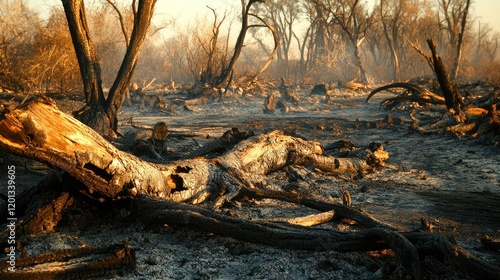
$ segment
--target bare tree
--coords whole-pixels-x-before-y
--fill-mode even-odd
[[[305,32],[301,37],[293,32],[300,54],[300,58],[298,67],[299,71],[303,77],[315,76],[315,80],[331,79],[332,70],[342,64],[345,66],[344,56],[339,56],[345,49],[345,41],[342,35],[336,20],[329,11],[335,10],[336,2],[331,1],[313,0],[303,2],[302,7],[304,16],[304,20],[308,22],[308,27]]]
[[[353,48],[354,60],[359,72],[359,77],[362,83],[366,84],[368,81],[365,70],[361,61],[360,46],[365,39],[366,32],[373,22],[373,13],[369,14],[368,13],[363,5],[357,0],[342,0],[335,3],[337,4],[328,8],[329,12],[331,16],[333,16]]]
[[[428,65],[428,61],[421,59],[421,54],[415,51],[411,45],[407,43],[407,40],[419,45],[423,44],[427,38],[432,37],[438,38],[439,29],[435,22],[436,18],[436,14],[430,2],[418,0],[420,1],[406,1],[402,17],[404,20],[400,28],[400,34],[404,39],[400,46],[400,66],[404,75],[405,79],[412,78],[416,76],[430,74]]]
[[[260,2],[265,2],[262,0],[249,0],[247,4],[245,0],[241,0],[242,8],[242,26],[235,45],[233,54],[230,60],[228,65],[224,68],[219,76],[215,80],[214,86],[218,87],[222,86],[227,83],[230,79],[234,66],[240,55],[244,45],[245,39],[249,26],[249,22],[250,10],[253,4]]]
[[[84,91],[86,99],[86,105],[75,114],[85,123],[103,135],[114,136],[117,129],[117,114],[123,103],[139,54],[140,49],[144,41],[153,13],[156,0],[139,0],[136,7],[136,1],[134,0],[132,4],[135,15],[134,21],[134,25],[127,50],[116,78],[110,90],[107,98],[104,97],[101,78],[101,70],[96,50],[92,42],[88,26],[83,0],[62,0],[70,31],[77,56],[84,85]]]
[[[222,68],[226,67],[226,56],[224,50],[222,53],[218,48],[218,41],[220,37],[220,29],[226,18],[225,13],[222,19],[218,20],[218,16],[216,12],[213,8],[207,7],[212,11],[214,19],[210,34],[207,38],[207,42],[198,34],[196,34],[196,38],[206,57],[206,62],[205,66],[201,69],[200,74],[199,81],[202,83],[206,83],[213,84],[217,74],[220,72]],[[227,43],[225,47],[227,51]]]
[[[405,1],[395,1],[381,0],[379,8],[380,16],[383,27],[385,37],[391,53],[392,55],[393,69],[392,80],[400,80],[400,66],[399,55],[397,49],[398,42],[402,36],[399,33],[399,27],[401,19],[402,13],[403,5]]]
[[[116,13],[119,21],[122,33],[124,37],[126,46],[128,47],[129,43],[129,37],[125,21],[125,17],[123,16],[121,11],[120,9],[115,2],[116,1],[110,0],[106,0],[108,4],[112,6],[112,7]]]
[[[252,83],[254,81],[268,69],[272,62],[274,57],[278,51],[281,44],[281,41],[278,34],[271,24],[262,18],[257,15],[253,14],[251,15],[253,16],[262,22],[262,24],[258,24],[249,26],[250,27],[266,27],[272,34],[274,43],[274,47],[272,51],[269,55],[268,58],[265,63],[255,75],[250,79],[249,83]]]
[[[499,49],[500,45],[500,34],[497,32],[494,33],[492,28],[490,25],[479,22],[478,26],[478,30],[476,34],[477,38],[475,41],[476,45],[476,48],[474,52],[474,60],[477,65],[483,64],[486,57],[487,62],[493,62],[495,59]]]
[[[315,43],[313,48],[314,52],[313,59],[319,58],[323,56],[325,52],[327,36],[327,15],[328,11],[323,4],[323,5],[318,1],[313,1],[316,16],[314,21],[315,25],[314,31],[314,39],[310,41]]]
[[[466,31],[468,15],[472,0],[439,0],[439,10],[443,18],[440,22],[441,28],[448,34],[450,47],[454,50],[453,67],[450,74],[452,79],[456,79],[459,70],[459,66],[461,58],[465,31]]]
[[[283,77],[288,77],[289,73],[288,73],[291,68],[290,61],[290,52],[294,38],[297,36],[294,30],[294,26],[299,19],[302,13],[301,8],[301,4],[299,1],[287,0],[276,0],[272,1],[268,1],[264,4],[256,7],[259,13],[272,27],[271,32],[275,31],[276,35],[280,42],[279,47],[277,50],[277,60]],[[263,49],[266,50],[261,39],[259,42]]]
[[[483,48],[485,51],[487,55],[490,62],[493,62],[497,56],[498,52],[500,48],[500,33],[496,33],[492,35],[488,39],[484,44]]]

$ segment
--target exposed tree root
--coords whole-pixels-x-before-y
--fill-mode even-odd
[[[393,249],[399,264],[398,271],[391,272],[401,275],[409,275],[413,279],[419,279],[422,275],[421,260],[427,256],[434,256],[446,264],[451,266],[465,274],[478,279],[500,279],[500,269],[477,258],[455,244],[453,240],[443,235],[421,232],[407,232],[399,233],[392,228],[377,222],[367,215],[359,213],[348,216],[358,222],[372,220],[380,226],[373,226],[350,232],[342,232],[331,229],[320,229],[283,224],[249,221],[215,212],[202,207],[175,203],[159,200],[150,197],[142,196],[135,199],[141,220],[147,224],[158,224],[181,225],[194,229],[223,235],[250,242],[256,242],[284,248],[291,248],[303,250],[352,252],[353,251],[369,251],[385,249]],[[326,205],[321,202],[310,199],[308,205]],[[338,211],[334,210],[337,219]],[[335,205],[338,209],[342,205]]]
[[[406,83],[395,83],[387,85],[372,90],[366,99],[366,103],[377,93],[382,91],[391,89],[396,88],[402,88],[407,89],[402,94],[398,96],[393,98],[387,99],[381,102],[381,106],[387,105],[391,109],[397,106],[402,103],[407,102],[417,102],[427,104],[431,104],[444,105],[445,101],[443,97],[431,92],[424,88],[414,84]]]

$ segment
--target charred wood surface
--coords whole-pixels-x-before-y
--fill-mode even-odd
[[[16,272],[8,271],[8,263],[4,262],[0,263],[0,278],[5,280],[16,279],[91,279],[105,277],[111,277],[122,276],[135,270],[136,264],[135,254],[133,250],[126,241],[122,243],[103,248],[91,247],[86,247],[53,251],[36,255],[23,257],[16,260]]]
[[[436,42],[432,39],[428,39],[427,42],[432,53],[432,57],[434,66],[435,73],[438,80],[445,99],[445,103],[448,110],[454,110],[454,114],[458,115],[462,114],[461,106],[464,104],[459,94],[459,89],[457,85],[451,82],[449,75],[446,70],[441,58],[437,53],[436,48]],[[463,122],[463,119],[460,121]]]

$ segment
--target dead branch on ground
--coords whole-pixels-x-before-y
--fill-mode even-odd
[[[427,42],[433,56],[427,57],[420,49],[416,49],[430,62],[439,83],[442,95],[436,94],[424,88],[414,84],[406,83],[395,83],[383,86],[373,90],[366,99],[366,103],[376,94],[382,91],[397,88],[405,88],[404,92],[397,95],[396,97],[387,99],[381,102],[381,106],[387,106],[390,110],[405,102],[414,102],[423,105],[436,105],[441,106],[446,105],[439,119],[431,123],[419,126],[419,121],[415,116],[413,110],[410,116],[413,120],[412,129],[421,133],[431,134],[440,133],[451,133],[457,135],[469,135],[476,137],[492,132],[497,135],[500,134],[499,123],[500,116],[496,108],[500,103],[498,96],[498,88],[485,97],[473,99],[464,99],[460,94],[458,85],[449,80],[449,76],[440,57],[436,51],[436,45],[433,39],[429,39]]]

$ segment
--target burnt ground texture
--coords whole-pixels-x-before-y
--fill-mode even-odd
[[[358,148],[373,142],[381,142],[390,155],[387,165],[359,178],[336,176],[301,167],[295,168],[300,177],[293,185],[293,191],[300,192],[331,202],[342,202],[342,190],[349,190],[353,206],[363,210],[375,218],[404,231],[411,231],[420,227],[422,217],[433,225],[433,232],[452,235],[459,245],[474,255],[492,264],[500,265],[500,252],[485,249],[479,241],[485,234],[500,237],[500,144],[493,134],[477,138],[448,134],[430,134],[412,133],[409,112],[413,110],[423,124],[438,120],[442,109],[407,103],[389,111],[379,106],[379,102],[392,95],[380,94],[365,103],[369,91],[329,90],[328,96],[310,95],[308,87],[294,89],[301,102],[297,105],[291,105],[288,112],[263,113],[264,96],[247,94],[227,98],[223,101],[191,106],[188,111],[180,101],[186,96],[179,93],[161,93],[165,106],[160,111],[150,104],[125,106],[120,114],[120,130],[124,135],[139,130],[130,126],[130,117],[135,124],[152,125],[161,120],[168,124],[170,133],[164,157],[166,161],[181,158],[200,146],[204,145],[233,127],[258,134],[278,129],[299,137],[320,141],[325,147],[339,140],[351,141]],[[401,276],[390,273],[395,269],[391,250],[353,253],[321,252],[280,249],[178,227],[146,228],[138,219],[131,219],[126,210],[114,209],[107,211],[88,205],[83,205],[68,213],[54,233],[26,237],[24,244],[30,254],[84,246],[105,246],[127,240],[135,251],[137,262],[136,271],[117,279],[397,279]],[[250,219],[261,220],[308,215],[310,210],[291,204],[270,200],[237,202],[221,210]],[[3,155],[2,166],[15,164],[17,168],[18,188],[26,188],[39,182],[44,175],[33,171],[36,163]],[[424,259],[423,264],[423,279],[468,279],[455,269],[439,265],[438,260]],[[291,190],[284,171],[278,171],[267,176],[270,188]],[[56,97],[60,109],[69,112],[79,108],[80,102],[64,97]],[[334,224],[328,226],[341,230],[347,229],[348,225]]]

